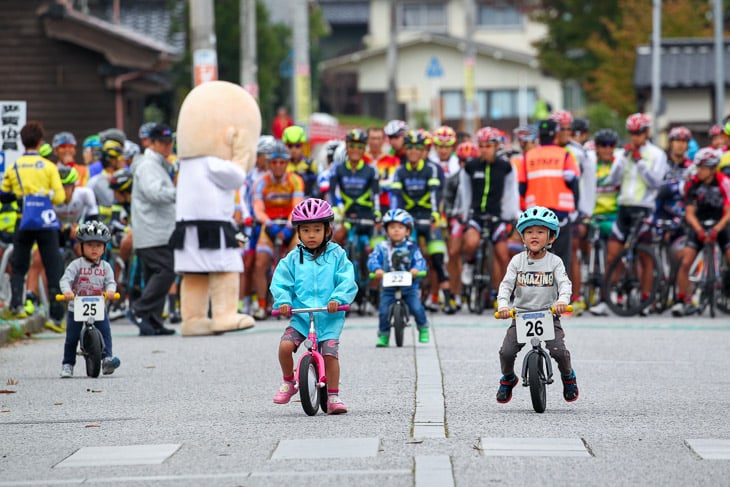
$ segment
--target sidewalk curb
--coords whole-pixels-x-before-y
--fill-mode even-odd
[[[31,335],[35,333],[41,333],[44,329],[45,317],[37,315],[35,315],[23,320],[13,321],[0,320],[0,348],[10,342],[11,329],[16,328],[24,335]]]

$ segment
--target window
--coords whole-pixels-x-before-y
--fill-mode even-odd
[[[445,30],[447,25],[446,22],[446,5],[443,3],[401,3],[400,20],[400,26],[405,29],[432,30]]]
[[[526,97],[521,99],[519,90],[495,90],[489,92],[489,118],[493,120],[497,120],[505,118],[515,118],[519,117],[520,113],[527,114],[531,114],[534,110],[536,97],[536,93],[534,89],[528,89],[526,92]]]
[[[508,2],[501,1],[497,2],[492,2],[488,5],[478,5],[477,26],[481,27],[498,28],[521,28],[523,25],[523,15],[516,7]]]
[[[447,119],[461,119],[464,113],[463,98],[463,93],[460,91],[444,91],[442,93],[443,113],[442,118]]]

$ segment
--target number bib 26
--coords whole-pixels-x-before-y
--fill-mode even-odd
[[[77,296],[74,300],[74,321],[85,323],[89,318],[93,318],[95,322],[104,320],[105,307],[103,296]]]
[[[412,282],[412,274],[407,271],[391,271],[393,272],[388,272],[383,275],[382,284],[383,287],[406,287],[411,286]]]
[[[550,309],[538,311],[526,311],[517,313],[515,319],[517,339],[518,343],[529,343],[532,338],[537,338],[544,341],[548,341],[555,338],[555,333],[552,313]]]

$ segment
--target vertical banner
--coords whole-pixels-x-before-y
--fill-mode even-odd
[[[22,144],[20,133],[21,128],[26,124],[27,108],[27,101],[0,101],[0,179],[5,172],[7,166],[13,163],[16,159],[22,155],[25,149]]]
[[[217,52],[213,49],[198,49],[193,52],[194,75],[195,87],[207,81],[213,81],[218,79],[217,58]]]
[[[296,65],[295,77],[296,109],[296,114],[297,122],[301,124],[307,124],[311,115],[311,91],[310,68],[308,64]]]

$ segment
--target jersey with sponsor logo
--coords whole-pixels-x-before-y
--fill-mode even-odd
[[[253,201],[263,201],[267,216],[272,219],[287,219],[291,213],[294,206],[293,202],[295,198],[304,196],[304,184],[302,178],[295,173],[289,172],[285,173],[281,180],[276,180],[269,171],[255,183],[254,190]]]
[[[498,297],[499,307],[512,307],[521,310],[541,310],[548,309],[558,301],[569,303],[572,291],[572,285],[562,261],[558,256],[548,251],[542,259],[534,259],[529,256],[527,251],[523,251],[512,258],[509,264],[504,278],[499,288]],[[514,294],[514,301],[510,304],[510,298]]]

